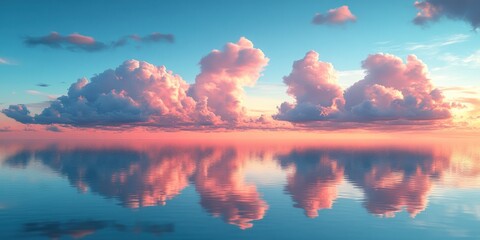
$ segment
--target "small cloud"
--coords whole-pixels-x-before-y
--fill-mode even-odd
[[[43,83],[40,83],[35,86],[44,87],[48,87],[51,85]]]
[[[25,132],[36,132],[37,130],[33,128],[32,128],[27,125],[24,129]]]
[[[0,58],[0,65],[8,65],[12,64],[10,61],[5,58]]]
[[[59,126],[53,125],[49,125],[45,127],[45,130],[53,132],[62,132],[61,128],[57,127]]]
[[[11,127],[7,126],[5,127],[0,127],[0,132],[8,132],[12,131]]]
[[[331,9],[326,13],[325,14],[321,13],[317,13],[314,17],[312,21],[313,24],[319,25],[323,24],[340,25],[344,24],[348,22],[355,22],[356,20],[356,16],[352,14],[349,8],[349,7],[345,5],[335,9]]]
[[[133,40],[141,42],[166,42],[173,43],[174,41],[174,36],[171,34],[164,34],[157,32],[153,32],[155,33],[152,33],[143,37],[141,37],[137,35],[132,35],[129,37]]]

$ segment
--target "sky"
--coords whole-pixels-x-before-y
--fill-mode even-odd
[[[19,133],[28,135],[34,132],[117,131],[207,131],[216,130],[241,131],[250,129],[277,130],[393,130],[410,131],[423,130],[476,131],[480,125],[480,105],[478,75],[480,68],[480,54],[478,28],[480,24],[480,3],[471,0],[377,1],[228,1],[20,1],[1,0],[0,5],[0,91],[0,134],[7,136]]]

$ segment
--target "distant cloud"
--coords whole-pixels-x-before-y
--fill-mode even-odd
[[[423,50],[436,50],[442,47],[443,47],[464,42],[466,42],[470,37],[469,35],[461,34],[457,34],[453,35],[446,38],[436,40],[428,43],[409,43],[406,48],[408,51]]]
[[[35,90],[26,90],[26,93],[32,95],[44,96],[45,97],[49,99],[50,100],[54,100],[58,97],[57,96],[50,94],[49,94]]]
[[[174,36],[171,34],[164,34],[156,32],[154,33],[152,33],[143,37],[136,35],[131,35],[130,38],[136,41],[143,42],[168,42],[173,43],[174,41]]]
[[[318,24],[316,25],[325,24],[340,25],[349,22],[355,22],[357,18],[356,17],[356,16],[352,14],[348,6],[342,6],[340,7],[335,9],[331,9],[326,13],[316,13],[312,21],[313,24]]]
[[[355,83],[344,91],[342,91],[336,80],[336,73],[331,64],[318,61],[318,54],[310,50],[304,59],[294,62],[292,73],[283,79],[288,87],[288,93],[296,99],[295,103],[284,102],[280,105],[278,114],[274,118],[281,120],[302,123],[320,121],[357,122],[393,121],[402,120],[406,124],[412,124],[418,120],[433,120],[450,118],[450,105],[445,103],[441,90],[433,87],[428,76],[426,65],[413,55],[408,56],[406,64],[398,57],[387,54],[377,54],[371,55],[364,61],[362,65],[366,72],[366,76],[361,80]]]
[[[45,130],[53,132],[62,132],[61,128],[57,127],[59,126],[53,125],[49,125],[45,127]]]
[[[35,86],[44,87],[48,87],[51,85],[43,83],[39,83]]]
[[[0,65],[9,65],[12,63],[10,61],[5,58],[0,58]]]
[[[53,32],[45,36],[35,37],[27,36],[23,42],[28,46],[36,46],[41,45],[57,49],[65,49],[71,51],[77,51],[96,52],[126,45],[130,39],[139,42],[161,42],[161,41],[173,43],[174,41],[174,36],[170,34],[153,33],[143,37],[136,35],[132,35],[118,39],[109,43],[106,43],[96,40],[92,37],[75,33],[64,36],[56,32]]]
[[[12,131],[11,127],[7,126],[3,127],[0,127],[0,132],[8,132]]]
[[[416,25],[424,25],[429,22],[436,21],[443,17],[445,17],[456,20],[460,20],[464,21],[468,23],[475,29],[480,28],[480,1],[474,0],[425,0],[423,1],[417,1],[414,3],[415,7],[419,9],[419,11],[413,21]]]
[[[76,33],[71,34],[67,36],[63,36],[56,32],[53,32],[45,36],[39,37],[26,37],[24,43],[29,46],[33,46],[42,45],[47,46],[51,48],[66,49],[72,51],[84,51],[91,52],[104,50],[108,48],[108,47],[105,43],[97,41],[94,38]]]

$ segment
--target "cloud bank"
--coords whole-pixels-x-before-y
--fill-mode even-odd
[[[326,13],[316,13],[316,14],[312,20],[312,23],[315,24],[319,25],[323,24],[338,25],[344,24],[348,22],[355,22],[357,18],[356,17],[356,16],[352,14],[349,8],[349,7],[345,5],[335,9],[331,9]]]
[[[291,73],[283,78],[288,93],[295,101],[281,103],[275,115],[254,117],[248,115],[243,103],[244,87],[253,87],[256,83],[269,60],[260,49],[254,47],[252,42],[242,36],[236,43],[227,43],[222,50],[214,50],[201,59],[200,64],[201,69],[193,84],[189,84],[180,76],[162,66],[157,66],[143,61],[127,60],[115,69],[109,69],[89,79],[81,78],[71,85],[66,95],[53,99],[41,113],[32,115],[25,104],[12,105],[1,111],[7,116],[25,124],[36,124],[84,127],[131,127],[140,126],[182,129],[215,128],[234,128],[238,129],[259,128],[292,128],[292,122],[306,127],[355,128],[367,125],[383,127],[393,125],[429,125],[433,120],[450,119],[452,104],[445,101],[441,90],[433,86],[429,78],[427,66],[414,55],[408,56],[406,62],[396,56],[388,54],[371,54],[361,63],[366,76],[346,89],[342,88],[337,80],[337,73],[331,63],[319,61],[319,54],[314,51],[307,52],[304,58],[294,62]],[[30,94],[40,94],[36,91]]]
[[[23,42],[28,46],[34,47],[41,45],[57,49],[65,49],[71,51],[75,51],[96,52],[123,46],[127,44],[129,40],[146,43],[159,42],[165,42],[174,43],[174,36],[171,34],[164,34],[155,32],[143,37],[136,35],[130,35],[108,43],[101,42],[96,40],[92,37],[75,33],[64,36],[56,32],[53,32],[45,36],[37,37],[27,36]]]
[[[22,123],[37,124],[65,124],[77,126],[112,126],[126,124],[148,126],[171,127],[178,127],[196,125],[230,125],[235,124],[245,119],[245,110],[242,105],[243,86],[253,86],[268,60],[261,50],[254,48],[252,42],[245,38],[241,38],[237,43],[228,43],[222,51],[218,50],[213,51],[200,61],[201,71],[192,86],[164,66],[156,66],[149,63],[135,60],[128,60],[115,69],[109,69],[89,79],[83,78],[78,80],[70,86],[67,95],[59,97],[39,114],[32,116],[25,105],[13,105],[1,112]]]
[[[412,123],[417,120],[428,120],[445,119],[450,117],[450,105],[444,102],[442,92],[431,84],[426,65],[413,55],[408,56],[406,64],[397,56],[386,54],[376,54],[368,56],[363,62],[362,66],[366,72],[366,76],[361,80],[355,83],[346,90],[342,90],[336,79],[336,73],[331,63],[319,62],[317,52],[309,51],[303,59],[294,62],[291,74],[283,78],[284,82],[288,87],[287,93],[295,99],[294,103],[285,102],[280,105],[278,112],[274,117],[279,120],[301,123],[317,121],[354,122],[392,121],[401,120],[405,123]]]
[[[414,5],[419,11],[413,21],[416,25],[424,25],[430,22],[436,21],[443,17],[445,17],[456,20],[460,20],[464,21],[468,23],[475,29],[480,28],[480,1],[474,0],[454,0],[456,1],[448,0],[426,0],[422,1],[416,1]]]

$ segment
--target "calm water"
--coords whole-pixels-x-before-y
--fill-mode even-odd
[[[259,144],[179,144],[147,142],[57,142],[39,141],[7,142],[0,142],[0,239],[68,239],[72,238],[95,239],[317,239],[480,239],[480,145],[474,143],[448,144],[444,143],[400,145],[371,143],[329,144],[272,144],[268,146]]]

